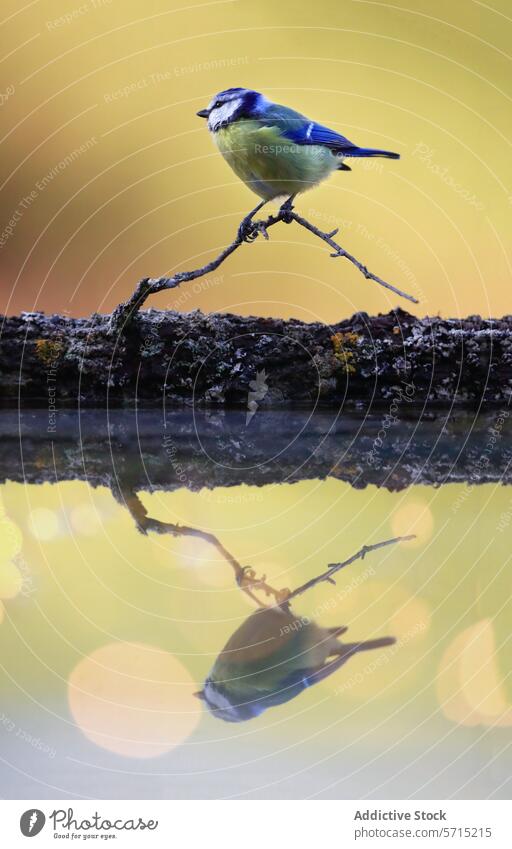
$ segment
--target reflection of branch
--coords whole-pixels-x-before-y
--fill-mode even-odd
[[[149,517],[145,508],[137,494],[131,490],[127,491],[120,490],[124,501],[133,518],[139,531],[144,534],[151,531],[161,534],[169,534],[176,537],[190,537],[203,540],[214,547],[219,553],[233,568],[237,585],[256,603],[261,607],[264,606],[254,593],[255,589],[261,591],[267,596],[273,597],[278,605],[285,600],[289,593],[287,589],[280,591],[274,589],[266,583],[266,576],[257,578],[254,570],[250,567],[243,567],[222,544],[215,535],[192,527],[166,522]]]
[[[324,581],[335,584],[332,575],[352,563],[358,559],[364,559],[367,553],[389,545],[404,541],[408,541],[414,539],[416,535],[409,535],[394,538],[371,545],[362,547],[359,551],[343,562],[330,564],[329,563],[327,571],[311,579],[307,582],[291,592],[285,599],[286,603],[290,603],[291,599],[305,592],[317,584]]]
[[[266,582],[266,574],[261,578],[257,578],[254,570],[250,566],[243,567],[222,544],[215,535],[191,527],[169,523],[146,517],[141,528],[142,532],[153,531],[160,533],[168,533],[174,536],[182,536],[200,539],[212,545],[231,566],[234,572],[237,585],[262,608],[264,606],[254,593],[255,589],[261,591],[267,596],[273,596],[277,604],[286,600],[289,590],[278,591],[269,586]]]
[[[280,222],[288,224],[295,222],[323,241],[333,249],[332,257],[345,257],[362,273],[365,278],[373,281],[402,297],[414,303],[418,303],[417,299],[385,281],[371,272],[358,260],[332,239],[339,230],[325,233],[305,219],[294,212],[291,202],[285,202],[275,214],[271,214],[264,220],[253,221],[252,216],[258,209],[258,207],[244,219],[234,240],[215,259],[198,269],[176,273],[173,277],[145,278],[140,281],[132,296],[113,311],[110,323],[111,332],[121,332],[144,303],[149,295],[164,290],[176,288],[182,284],[203,276],[214,271],[236,250],[245,242],[253,242],[260,234],[268,240],[268,229]]]
[[[332,575],[359,559],[363,559],[368,553],[393,544],[414,539],[416,535],[401,536],[363,547],[356,553],[346,560],[338,563],[329,564],[327,571],[315,577],[292,591],[288,589],[277,590],[266,583],[266,575],[258,578],[253,567],[243,567],[221,543],[215,535],[191,527],[165,522],[149,517],[138,495],[131,490],[123,493],[124,500],[140,532],[145,534],[149,531],[176,536],[186,536],[200,539],[212,545],[233,568],[237,585],[261,607],[266,606],[255,596],[254,591],[261,591],[268,597],[273,597],[277,606],[288,607],[291,600],[324,581],[335,584]]]

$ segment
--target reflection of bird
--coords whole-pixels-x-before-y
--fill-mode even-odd
[[[249,616],[232,636],[216,660],[202,690],[195,694],[204,701],[214,716],[230,722],[240,722],[256,717],[269,707],[282,704],[296,697],[305,689],[329,676],[343,665],[350,657],[359,652],[389,646],[395,642],[394,638],[388,637],[357,643],[342,643],[338,638],[348,629],[344,628],[322,628],[305,617],[297,618],[289,608],[276,606],[261,609]]]
[[[261,94],[246,88],[231,88],[216,95],[207,107],[196,114],[208,120],[208,127],[222,155],[243,182],[265,201],[284,195],[292,196],[316,185],[337,170],[350,171],[343,159],[353,157],[384,157],[398,159],[399,154],[383,150],[359,147],[351,142],[347,138],[287,107],[270,102]]]

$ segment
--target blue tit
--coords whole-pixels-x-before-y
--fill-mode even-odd
[[[197,115],[208,120],[208,127],[219,150],[229,165],[246,185],[266,202],[281,196],[292,197],[317,185],[335,171],[351,171],[344,160],[353,157],[385,157],[399,160],[399,154],[383,150],[359,147],[345,137],[290,108],[269,101],[262,94],[246,88],[231,88],[217,94],[206,108],[199,111]]]
[[[347,628],[322,628],[306,617],[297,617],[287,606],[263,607],[250,615],[231,637],[217,658],[205,682],[203,689],[194,695],[203,700],[213,716],[231,722],[242,722],[258,716],[268,708],[288,702],[296,697],[307,688],[331,675],[358,652],[386,647],[395,643],[394,637],[387,637],[356,643],[342,643],[339,638]]]

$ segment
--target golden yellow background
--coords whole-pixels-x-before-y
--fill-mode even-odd
[[[469,0],[412,0],[395,4],[365,0],[319,0],[315,3],[233,0],[200,3],[122,0],[44,0],[34,3],[3,0],[1,30],[5,47],[1,62],[2,173],[1,180],[3,229],[29,192],[37,193],[1,249],[2,308],[11,313],[34,308],[83,315],[108,310],[130,293],[137,279],[194,267],[212,258],[231,238],[242,215],[254,205],[255,197],[237,180],[215,150],[203,122],[194,115],[219,89],[239,85],[252,87],[327,124],[363,145],[391,147],[402,154],[402,161],[355,162],[353,174],[340,174],[300,199],[299,209],[325,228],[341,224],[341,242],[379,274],[419,297],[418,314],[501,314],[510,312],[510,253],[507,236],[512,190],[510,175],[511,86],[510,61],[511,12],[508,2],[497,0],[491,5]],[[151,305],[278,315],[333,321],[356,310],[386,311],[399,300],[362,278],[347,262],[330,260],[325,247],[298,228],[274,228],[270,242],[244,247],[201,287],[192,285],[151,298]]]
[[[228,566],[203,544],[138,533],[128,513],[106,488],[91,490],[84,482],[2,487],[0,522],[0,624],[3,704],[0,714],[7,789],[14,798],[76,796],[171,798],[226,795],[396,797],[509,795],[512,712],[510,626],[510,493],[501,485],[416,487],[398,494],[329,480],[274,487],[140,494],[153,516],[210,530],[239,558],[278,585],[297,585],[331,562],[396,533],[418,532],[416,543],[373,555],[371,580],[362,580],[333,611],[320,617],[323,625],[349,624],[354,639],[391,633],[403,641],[392,663],[366,675],[362,657],[296,700],[241,728],[216,723],[192,697],[218,652],[251,609],[236,587]],[[253,87],[343,132],[359,144],[397,149],[402,161],[361,162],[300,199],[298,209],[321,227],[341,226],[341,243],[377,273],[420,298],[416,314],[510,314],[510,53],[512,13],[507,2],[417,0],[393,4],[363,0],[292,2],[232,0],[204,3],[120,0],[4,1],[1,10],[2,234],[17,213],[15,225],[0,249],[3,311],[39,309],[80,315],[109,310],[131,293],[137,279],[195,267],[216,255],[256,200],[223,163],[197,113],[217,90],[236,85]],[[208,279],[150,299],[152,306],[241,312],[334,321],[356,310],[385,311],[400,303],[298,228],[273,228],[270,241],[244,246]],[[325,585],[297,606],[303,614],[330,596]],[[364,575],[369,559],[338,579],[340,591]],[[56,751],[45,755],[18,732],[26,732]]]

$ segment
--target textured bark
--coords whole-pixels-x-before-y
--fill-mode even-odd
[[[435,317],[418,319],[401,310],[371,317],[362,313],[331,326],[319,323],[305,324],[300,321],[213,314],[148,311],[136,316],[124,335],[108,336],[108,315],[82,319],[31,313],[4,319],[0,337],[0,398],[5,405],[26,405],[81,406],[132,405],[136,400],[147,404],[180,403],[204,406],[246,407],[250,385],[258,373],[265,372],[265,396],[257,400],[258,408],[302,405],[338,408],[346,402],[388,402],[400,391],[409,393],[416,404],[428,402],[508,402],[512,392],[512,316],[487,321],[476,316],[454,321]]]
[[[450,483],[512,483],[512,418],[507,409],[498,408],[481,415],[462,409],[433,413],[411,407],[404,399],[390,420],[388,410],[375,415],[325,412],[312,415],[305,411],[258,411],[248,424],[245,411],[105,411],[59,412],[54,433],[48,411],[0,411],[0,467],[3,479],[34,484],[74,479],[110,488],[118,498],[129,503],[131,493],[143,490],[210,489],[239,485],[291,484],[302,480],[334,478],[360,488],[373,484],[395,492],[413,484],[439,485]],[[229,500],[229,494],[210,494],[206,496]],[[240,497],[250,499],[254,496],[247,492]]]

